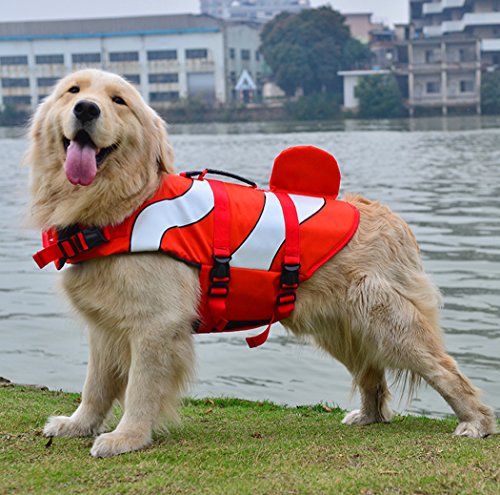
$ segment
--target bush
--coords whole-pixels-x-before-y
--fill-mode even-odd
[[[393,75],[380,75],[366,76],[361,79],[355,91],[356,96],[359,100],[359,116],[367,118],[394,118],[403,116],[404,112],[403,99],[396,80]]]
[[[24,111],[17,110],[13,107],[7,104],[1,112],[0,110],[0,126],[9,126],[24,125],[28,120],[29,116],[28,112]]]
[[[337,97],[333,95],[325,93],[320,93],[300,97],[296,102],[287,102],[285,108],[287,114],[291,119],[298,120],[325,120],[334,118],[338,116],[340,112],[340,105]]]
[[[481,110],[483,114],[500,114],[500,71],[493,72],[487,72],[482,74],[481,91]]]

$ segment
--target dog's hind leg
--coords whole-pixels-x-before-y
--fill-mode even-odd
[[[49,437],[56,436],[93,436],[97,434],[113,404],[114,400],[119,398],[123,393],[126,383],[126,372],[122,372],[122,368],[128,366],[115,361],[114,356],[119,355],[128,355],[127,351],[119,353],[117,347],[121,343],[113,338],[111,342],[108,331],[90,325],[89,330],[89,360],[86,379],[82,394],[81,402],[77,409],[70,417],[64,416],[51,416],[44,428],[44,435]]]
[[[359,410],[354,410],[346,415],[343,422],[350,425],[367,425],[373,423],[389,422],[394,417],[389,405],[390,394],[385,377],[384,368],[375,360],[373,355],[366,349],[362,347],[361,340],[355,337],[350,329],[341,323],[336,323],[329,322],[317,324],[313,333],[314,339],[317,345],[343,364],[349,371],[353,378],[353,386],[359,390],[361,395],[361,406]]]
[[[153,427],[158,426],[164,415],[176,418],[176,410],[182,389],[186,386],[191,374],[194,360],[193,339],[191,333],[191,321],[174,323],[162,328],[137,330],[130,337],[131,361],[124,403],[124,413],[114,432],[101,434],[95,441],[90,453],[96,457],[108,457],[123,453],[140,449],[151,443]]]
[[[492,410],[478,400],[479,392],[459,370],[455,362],[445,351],[440,328],[436,318],[437,310],[426,308],[419,309],[415,302],[411,301],[400,293],[387,287],[379,287],[384,294],[377,294],[378,304],[370,308],[368,319],[370,323],[369,333],[382,363],[387,367],[400,370],[408,370],[426,380],[449,404],[460,422],[454,434],[477,438],[493,434],[496,430],[496,423]]]
[[[367,425],[373,423],[389,422],[392,418],[393,414],[389,406],[390,395],[385,378],[384,370],[373,366],[367,366],[360,372],[354,374],[354,384],[360,390],[361,398],[361,408],[358,410],[353,410],[344,417],[343,423],[350,425]]]

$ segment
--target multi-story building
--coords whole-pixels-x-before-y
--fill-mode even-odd
[[[237,1],[233,0],[200,0],[201,12],[216,17],[231,20],[259,22],[263,23],[267,22],[283,11],[297,13],[306,8],[310,8],[310,0],[241,0]]]
[[[180,99],[191,98],[217,103],[225,103],[235,97],[235,88],[237,81],[244,70],[253,78],[259,91],[263,62],[258,51],[260,42],[258,25],[222,21],[208,15],[181,15],[46,21],[0,23],[0,108],[10,105],[18,107],[35,107],[48,93],[57,80],[72,71],[88,67],[99,68],[123,75],[140,90],[147,102],[160,109]]]
[[[373,54],[373,66],[378,69],[385,69],[391,66],[394,58],[395,46],[395,34],[393,30],[386,26],[381,22],[372,22],[373,13],[342,13],[345,23],[349,28],[352,36],[363,43],[368,45]]]
[[[432,108],[440,108],[445,115],[451,107],[471,107],[480,113],[480,93],[481,71],[487,68],[494,69],[500,62],[500,0],[410,0],[410,27],[408,40],[404,42],[398,51],[397,73],[408,75],[408,88],[410,113],[421,107]]]

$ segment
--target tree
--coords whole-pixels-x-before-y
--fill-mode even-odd
[[[276,82],[288,96],[293,96],[298,88],[302,88],[305,95],[323,92],[339,92],[341,87],[338,70],[348,69],[371,60],[371,53],[367,47],[351,37],[349,29],[344,23],[344,17],[327,5],[317,9],[302,10],[299,14],[282,13],[266,24],[261,34],[262,43],[260,50],[273,73]]]
[[[362,77],[356,89],[355,94],[359,101],[359,115],[368,118],[390,118],[399,117],[404,114],[403,100],[396,79],[391,75],[374,75]]]
[[[500,114],[500,71],[493,72],[487,72],[482,74],[481,91],[481,110],[483,114]]]

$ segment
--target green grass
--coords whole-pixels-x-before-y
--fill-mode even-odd
[[[349,427],[341,424],[342,410],[334,409],[330,412],[321,406],[287,408],[268,403],[226,399],[186,402],[182,410],[183,424],[168,434],[156,436],[153,446],[145,450],[108,459],[94,459],[89,454],[92,438],[72,439],[55,438],[50,447],[41,433],[45,420],[50,414],[71,414],[77,405],[80,395],[36,390],[24,387],[0,387],[0,494],[167,494],[328,494],[498,494],[500,483],[500,436],[479,441],[451,436],[457,420],[435,420],[413,417],[398,417],[389,425],[374,425],[366,427]]]

